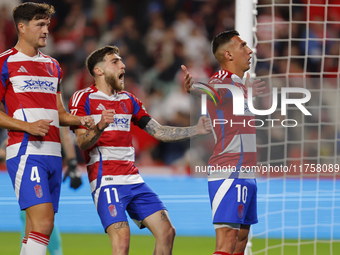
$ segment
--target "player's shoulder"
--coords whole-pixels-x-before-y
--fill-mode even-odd
[[[125,95],[130,97],[134,97],[134,95],[130,92],[123,90],[116,93],[120,96],[124,96]]]
[[[219,70],[210,78],[209,83],[212,84],[221,84],[227,82],[229,80],[230,80],[232,73],[227,71],[228,70]]]
[[[9,49],[1,53],[0,54],[0,61],[4,61],[5,60],[10,56],[15,54],[17,52],[13,49]]]
[[[40,50],[39,52],[40,56],[44,58],[49,59],[54,63],[59,66],[60,66],[59,62],[54,58],[41,52]]]
[[[92,84],[92,86],[76,91],[72,96],[70,100],[70,106],[77,107],[79,103],[80,103],[86,100],[90,94],[95,92],[97,91],[95,87]]]
[[[117,92],[118,97],[120,100],[129,99],[134,100],[138,100],[136,96],[133,94],[127,91],[122,90],[122,91]]]

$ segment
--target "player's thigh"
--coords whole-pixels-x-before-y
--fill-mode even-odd
[[[170,220],[168,212],[165,210],[161,210],[156,212],[145,218],[142,222],[142,224],[148,228],[153,234],[155,237],[160,236],[168,235],[168,234],[172,235],[176,234],[173,232],[175,232],[174,228]]]
[[[239,232],[239,229],[238,228],[228,227],[225,225],[223,227],[215,229],[216,235],[216,250],[224,250],[229,252],[233,252],[237,243],[238,236]]]
[[[151,215],[157,212],[166,210],[166,208],[156,193],[145,183],[142,183],[135,186],[132,190],[132,194],[133,198],[127,208],[127,210],[130,216],[134,221],[137,225],[137,226],[141,228],[146,227],[143,223],[145,219]]]
[[[52,203],[45,203],[41,204],[38,204],[30,207],[26,209],[27,219],[31,224],[34,229],[34,227],[35,225],[45,223],[45,222],[49,223],[53,223],[54,219],[54,212]]]
[[[113,247],[122,247],[123,249],[128,247],[130,242],[130,230],[129,225],[127,221],[120,221],[122,222],[117,222],[112,224],[108,227],[106,228],[106,232],[108,233],[110,240],[111,243]]]
[[[21,210],[25,209],[38,204],[49,203],[53,203],[54,211],[57,212],[59,200],[61,183],[62,163],[61,157],[34,155],[23,155],[7,160],[6,162],[8,171],[11,178],[20,207]]]
[[[249,234],[250,229],[250,225],[247,225],[241,224],[240,229],[238,235],[238,239],[241,241],[247,239]]]

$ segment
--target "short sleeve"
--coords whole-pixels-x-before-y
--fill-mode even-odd
[[[69,102],[69,108],[70,114],[77,116],[85,116],[90,115],[86,109],[86,104],[87,98],[89,94],[87,93],[79,93],[79,91],[74,93]],[[86,129],[84,126],[78,125],[80,126],[70,126],[71,130],[80,129],[78,128]]]
[[[129,93],[127,93],[132,102],[133,107],[133,111],[132,122],[136,125],[143,129],[147,124],[150,121],[151,117],[147,112],[141,101],[133,95]]]

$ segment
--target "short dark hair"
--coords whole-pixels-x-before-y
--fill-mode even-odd
[[[229,42],[234,36],[239,36],[239,33],[235,30],[229,30],[220,33],[213,38],[212,43],[212,51],[214,56],[220,46],[224,44]]]
[[[50,19],[51,17],[55,12],[55,10],[53,6],[45,3],[39,3],[27,2],[16,6],[13,10],[13,18],[17,29],[17,27],[18,23],[23,22],[27,23],[32,20],[46,19]]]
[[[95,76],[94,72],[94,68],[96,65],[98,63],[102,61],[106,55],[110,55],[114,54],[119,55],[119,48],[115,46],[105,46],[94,51],[87,57],[86,61],[86,65],[89,71],[92,76]]]

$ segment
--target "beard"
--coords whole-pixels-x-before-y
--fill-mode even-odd
[[[105,79],[106,83],[110,85],[112,88],[113,89],[118,92],[123,90],[124,88],[124,84],[120,84],[119,80],[114,76],[110,74],[107,74],[106,72]]]

